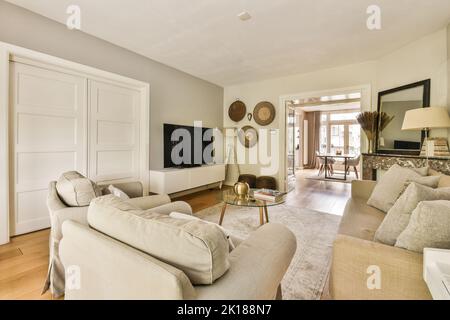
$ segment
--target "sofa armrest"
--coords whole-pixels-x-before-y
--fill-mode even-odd
[[[430,293],[423,279],[423,255],[421,254],[390,246],[374,242],[343,235],[338,235],[334,243],[333,250],[333,256],[330,280],[330,293],[332,298],[341,300],[354,299],[399,299],[403,300],[412,299],[431,299]],[[367,269],[372,266],[379,268],[380,272],[381,285],[381,289],[368,289],[368,280],[371,275]]]
[[[279,224],[270,223],[261,227],[253,233],[230,253],[230,269],[219,279],[214,284],[207,286],[196,286],[195,288],[199,299],[209,300],[212,299],[223,299],[228,300],[232,299],[243,300],[262,300],[275,299],[278,287],[288,268],[295,252],[297,243],[294,234],[286,227]]]
[[[62,226],[65,221],[71,220],[83,225],[88,225],[87,218],[88,207],[86,206],[84,207],[68,207],[53,212],[53,215],[51,221],[51,234],[54,240],[58,241],[63,237],[62,230]]]
[[[369,199],[377,183],[376,181],[366,180],[353,180],[351,186],[351,193],[352,197],[360,198],[365,199]]]
[[[161,214],[167,214],[167,215],[173,212],[184,213],[182,214],[192,215],[192,210],[191,206],[187,203],[182,201],[178,201],[169,203],[150,209],[149,211]]]
[[[89,299],[189,299],[195,298],[195,292],[187,276],[180,270],[176,268],[94,230],[72,221],[66,221],[63,225],[63,238],[60,244],[59,253],[66,271],[72,266],[77,267],[66,274],[65,300]]]
[[[168,195],[160,194],[162,195],[154,195],[129,199],[125,201],[143,210],[146,210],[158,207],[164,205],[168,204],[172,201]]]

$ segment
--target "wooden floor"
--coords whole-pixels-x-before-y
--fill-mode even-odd
[[[49,229],[40,231],[12,238],[10,243],[0,247],[0,299],[53,299],[49,293],[41,295],[41,291],[44,284],[48,266],[49,252]],[[286,204],[292,206],[301,207],[341,215],[350,193],[350,185],[345,183],[320,181],[304,179],[303,175],[308,172],[299,172],[295,190],[288,194]],[[190,195],[180,197],[175,199],[188,202],[196,212],[221,202],[221,190],[207,190]]]

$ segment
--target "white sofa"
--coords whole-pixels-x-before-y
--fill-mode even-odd
[[[145,210],[140,211],[111,197],[105,196],[92,201],[89,209],[88,220],[91,227],[75,221],[65,221],[62,226],[63,237],[59,246],[59,254],[64,267],[72,272],[65,293],[65,299],[243,299],[253,300],[281,298],[280,284],[296,250],[296,238],[288,228],[282,225],[270,223],[260,228],[243,241],[233,239],[236,246],[231,252],[224,234],[217,225],[197,220],[193,222],[185,222],[164,215],[170,211],[155,214]],[[207,276],[202,278],[198,275],[206,272]],[[113,201],[116,206],[108,206]]]

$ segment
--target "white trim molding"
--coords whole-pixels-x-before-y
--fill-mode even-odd
[[[280,114],[279,117],[280,139],[280,160],[279,158],[280,167],[278,177],[281,188],[286,188],[287,178],[287,171],[286,142],[286,132],[287,128],[286,123],[286,106],[288,102],[299,99],[311,98],[312,97],[329,96],[347,93],[361,92],[361,111],[371,111],[372,99],[372,88],[371,84],[364,84],[350,87],[317,91],[283,95],[279,97]],[[365,136],[361,133],[361,150],[364,150],[366,146]]]
[[[0,156],[2,160],[0,163],[0,245],[9,242],[10,236],[10,224],[9,201],[10,197],[9,188],[10,179],[9,164],[9,100],[9,61],[15,61],[40,66],[58,71],[68,71],[72,74],[86,76],[94,80],[118,84],[122,86],[140,90],[141,98],[140,125],[141,130],[140,135],[140,179],[144,187],[144,192],[148,192],[149,184],[149,148],[150,141],[149,137],[150,115],[150,87],[149,83],[144,82],[109,72],[77,63],[28,49],[2,42],[0,42]]]
[[[8,52],[2,48],[0,51],[0,160],[1,158],[0,165],[0,244],[4,244],[9,242],[9,162],[9,133],[8,135],[9,127],[8,123],[9,121],[9,56]]]

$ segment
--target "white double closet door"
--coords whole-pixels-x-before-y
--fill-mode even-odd
[[[39,66],[16,62],[10,62],[10,235],[17,235],[50,227],[50,220],[46,202],[49,182],[56,180],[64,171],[75,170],[97,182],[139,180],[139,119],[140,97],[139,91],[108,82],[96,81],[76,74]]]

